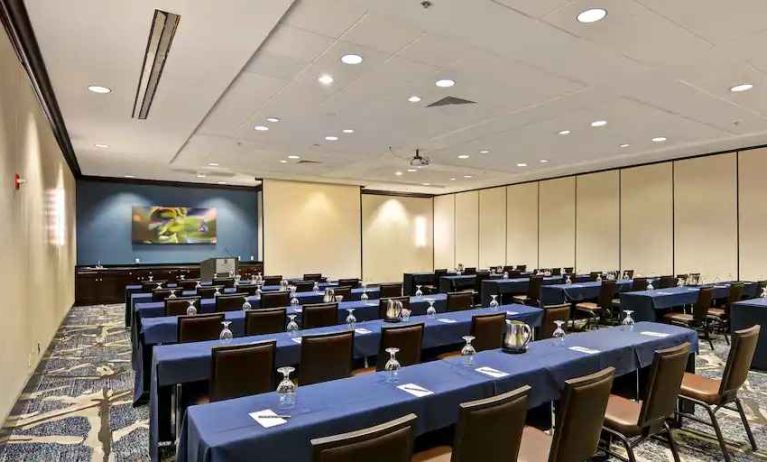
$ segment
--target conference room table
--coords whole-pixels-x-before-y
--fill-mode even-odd
[[[730,327],[732,332],[751,327],[754,325],[762,325],[760,332],[756,351],[750,368],[762,371],[767,371],[767,298],[755,298],[735,303],[731,306],[730,313]]]
[[[132,344],[132,364],[134,372],[134,403],[140,402],[148,390],[148,378],[144,373],[150,366],[153,350],[156,345],[168,344],[177,342],[178,316],[159,316],[157,317],[144,317],[138,320],[136,337]],[[379,299],[370,299],[366,301],[359,300],[340,303],[338,309],[338,324],[344,324],[349,309],[353,309],[355,317],[358,321],[374,320],[379,318]],[[436,312],[445,312],[446,294],[434,294],[427,296],[409,298],[412,315],[425,315],[429,305],[429,300],[433,300]],[[235,337],[245,336],[245,310],[240,310],[224,312],[225,320],[231,322],[229,327]],[[295,313],[297,322],[301,322],[302,305],[286,306],[288,316]],[[258,309],[254,304],[253,308]]]
[[[527,292],[531,273],[527,273],[529,276],[514,278],[505,278],[487,279],[482,281],[480,291],[482,306],[489,306],[492,295],[513,295],[524,294]],[[543,280],[543,285],[559,284],[563,282],[565,276],[559,275],[557,276],[545,276]],[[574,282],[589,281],[589,275],[577,275],[572,277]]]
[[[470,334],[472,318],[478,315],[505,313],[507,318],[524,322],[534,327],[541,326],[542,309],[512,303],[495,309],[484,308],[444,313],[431,317],[426,315],[412,316],[408,322],[388,323],[379,319],[361,322],[355,325],[354,358],[368,358],[378,354],[382,328],[424,323],[424,330],[422,349],[428,349],[463,344],[462,337]],[[155,348],[152,363],[150,395],[150,443],[152,454],[156,454],[157,443],[161,432],[169,430],[170,400],[169,386],[206,380],[210,378],[211,349],[222,345],[222,341],[207,341],[172,345],[159,346]],[[228,345],[245,344],[276,340],[276,367],[300,364],[300,337],[305,336],[349,331],[348,325],[333,326],[299,331],[297,337],[285,332],[272,334],[235,338]]]
[[[621,310],[633,310],[632,318],[636,321],[655,321],[662,317],[663,312],[674,307],[695,304],[701,286],[681,286],[677,287],[620,293],[620,300]],[[718,299],[726,299],[729,293],[730,282],[723,282],[711,286],[707,285],[703,287],[714,287],[713,298]],[[755,297],[758,286],[756,282],[744,282],[744,297]]]
[[[416,414],[415,433],[421,435],[456,423],[459,403],[490,397],[526,385],[532,386],[528,405],[532,408],[559,398],[566,380],[595,372],[609,366],[615,367],[618,376],[634,372],[651,364],[655,351],[689,342],[693,352],[697,352],[697,335],[693,330],[671,325],[642,322],[631,328],[622,326],[568,335],[563,342],[553,339],[532,342],[525,354],[510,355],[496,349],[478,353],[469,366],[462,356],[405,367],[399,370],[397,382],[391,383],[384,372],[298,387],[294,408],[280,408],[278,395],[274,392],[190,407],[183,422],[176,457],[178,462],[235,462],[252,460],[254,454],[269,454],[269,461],[310,461],[312,456],[310,440],[369,427],[411,413]],[[250,414],[269,410],[292,416],[285,420],[264,420],[270,428],[263,427]],[[426,392],[412,391],[413,384]]]
[[[542,286],[541,291],[541,299],[544,305],[550,305],[577,302],[598,298],[602,285],[602,281],[589,281],[582,282],[574,282],[570,284],[561,284],[563,283]],[[631,290],[633,280],[620,279],[622,280],[616,280],[616,291],[622,292]]]

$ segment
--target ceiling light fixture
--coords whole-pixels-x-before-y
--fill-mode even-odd
[[[527,163],[517,163],[517,167],[527,167]]]
[[[730,88],[730,91],[736,93],[740,92],[744,92],[752,89],[754,84],[744,83],[743,84],[739,84],[734,86]]]
[[[359,55],[355,54],[346,54],[348,55],[344,55],[341,57],[341,61],[345,64],[355,65],[363,62],[363,58]]]
[[[453,177],[449,179],[451,180],[449,181],[454,181],[457,179]]]
[[[289,154],[288,159],[291,159],[296,160],[301,158],[300,156],[296,155],[290,155]]]
[[[397,176],[402,176],[403,174],[403,172],[401,171],[396,171],[395,174]]]
[[[620,148],[626,148],[630,146],[630,144],[626,143],[624,143],[619,145]]]
[[[323,74],[318,77],[318,81],[322,84],[324,85],[328,85],[332,84],[334,80],[333,77],[328,74]]]
[[[472,177],[472,175],[464,175],[463,177],[467,179],[471,179]]]
[[[354,131],[353,129],[343,129],[342,132],[347,134],[351,134],[355,132]]]
[[[325,140],[330,141],[337,141],[338,139],[338,137],[336,136],[327,136],[326,135]]]
[[[259,131],[268,131],[269,129],[269,127],[261,125],[258,125],[254,127],[254,130]]]
[[[198,173],[196,176],[198,177],[196,178],[205,178],[206,176],[206,175],[202,173]]]
[[[105,144],[96,144],[94,145],[96,148],[103,149],[108,149],[109,147],[109,145]]]
[[[111,92],[112,91],[110,88],[102,86],[96,85],[91,85],[87,87],[89,91],[99,94],[107,94]]]
[[[583,11],[577,15],[577,20],[581,23],[588,24],[597,22],[605,18],[607,14],[607,10],[600,8],[592,8]]]
[[[421,101],[421,99],[419,96],[413,95],[408,98],[408,101],[412,103],[416,103]]]
[[[276,117],[269,117],[266,119],[268,122],[275,123],[280,122],[280,119]]]
[[[595,120],[597,121],[593,121],[591,124],[592,127],[602,127],[607,125],[607,121],[603,120]]]
[[[280,163],[286,164],[288,161],[284,159],[282,159],[281,158]]]
[[[485,149],[479,151],[480,154],[486,154],[490,152],[489,150]]]
[[[407,173],[408,172],[412,173],[417,172],[417,169],[411,168],[412,169],[407,169]]]
[[[422,183],[423,186],[429,186],[432,184],[427,182],[426,183]]]
[[[464,154],[462,155],[461,155],[456,156],[460,159],[467,159],[471,156]]]
[[[435,82],[435,86],[442,88],[447,88],[452,87],[455,85],[455,81],[450,79],[440,79]]]
[[[225,185],[228,183],[224,181],[218,181],[217,184],[221,185]]]
[[[653,140],[651,141],[658,143],[667,141],[667,138],[665,137],[656,137],[651,139]]]
[[[166,11],[155,9],[150,27],[135,95],[132,112],[132,117],[142,120],[147,119],[166,64],[169,59],[169,54],[180,19],[179,15]]]
[[[541,163],[548,163],[549,161],[545,159],[542,159],[538,161]]]
[[[557,133],[560,135],[564,135],[562,136],[568,135],[572,132],[569,130],[563,130]]]
[[[135,176],[133,175],[124,175],[124,178],[135,178]]]
[[[211,162],[207,164],[209,165],[208,166],[214,167],[218,167],[220,164],[215,162]]]

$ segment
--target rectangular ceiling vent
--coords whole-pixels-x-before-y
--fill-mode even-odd
[[[321,161],[307,160],[302,159],[298,161],[297,164],[319,164],[323,163]]]
[[[434,107],[452,105],[476,104],[476,102],[452,96],[448,96],[443,98],[428,105],[427,107]]]
[[[155,10],[148,39],[144,58],[133,107],[132,118],[146,119],[152,104],[173,40],[181,16],[161,10]]]

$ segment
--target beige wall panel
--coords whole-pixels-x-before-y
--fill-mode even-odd
[[[767,232],[767,182],[765,176],[767,169],[767,148],[739,152],[739,191],[740,225],[740,278],[746,280],[767,280]]]
[[[671,274],[673,270],[673,187],[672,164],[670,162],[625,169],[621,170],[621,269],[634,269],[636,274],[645,276]]]
[[[450,194],[434,197],[434,268],[444,268],[451,269],[456,266],[455,257],[455,195]]]
[[[620,265],[619,258],[620,206],[619,171],[610,171],[578,176],[576,182],[577,219],[576,230],[576,266],[579,272],[618,270]]]
[[[575,254],[575,177],[568,177],[559,179],[544,181],[540,182],[539,200],[540,204],[539,215],[539,266],[545,268],[574,266]]]
[[[538,228],[539,224],[538,213],[538,194],[539,182],[507,186],[507,265],[519,265],[524,264],[531,268],[538,268]]]
[[[280,274],[287,277],[297,277],[310,272],[321,272],[332,277],[361,277],[360,191],[358,186],[334,185],[271,180],[265,180],[263,188],[264,246],[264,262],[266,274]]]
[[[456,194],[455,217],[455,234],[456,264],[462,264],[466,267],[478,267],[479,229],[479,195],[478,191],[470,191]]]
[[[416,198],[362,194],[362,210],[363,276],[366,281],[377,282],[401,282],[404,272],[431,271],[433,267],[433,200],[429,198]]]
[[[675,269],[676,273],[700,272],[707,281],[717,277],[721,279],[737,277],[737,198],[736,153],[697,158],[675,162],[674,180],[675,254]]]
[[[485,267],[496,266],[505,264],[506,258],[506,187],[479,190],[479,267]]]
[[[7,245],[0,246],[0,277],[5,287],[0,327],[0,421],[4,420],[40,358],[38,351],[45,351],[60,323],[74,301],[75,231],[75,181],[64,160],[27,78],[4,34],[0,40],[0,176],[11,179],[17,171],[27,180],[19,192],[10,187],[0,188],[0,220]]]

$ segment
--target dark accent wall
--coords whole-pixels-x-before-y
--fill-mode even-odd
[[[244,260],[250,260],[252,255],[258,259],[258,210],[256,189],[229,189],[200,186],[189,187],[185,186],[129,183],[78,179],[77,184],[77,265],[93,265],[100,261],[102,265],[123,264],[133,264],[138,257],[141,263],[195,263],[210,257],[239,256]],[[149,206],[153,205],[170,206],[205,207],[217,209],[217,243],[213,245],[161,245],[133,244],[131,238],[131,210],[133,206]]]

